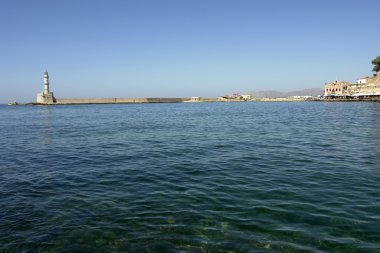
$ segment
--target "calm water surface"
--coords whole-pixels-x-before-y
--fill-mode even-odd
[[[380,252],[380,103],[253,103],[207,103],[95,105],[41,107],[35,106],[0,106],[0,252],[271,252]]]

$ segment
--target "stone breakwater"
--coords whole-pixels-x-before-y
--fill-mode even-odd
[[[380,99],[323,99],[315,98],[311,99],[295,98],[254,98],[248,101],[239,99],[235,99],[221,100],[217,98],[200,98],[199,100],[195,101],[190,98],[66,98],[60,99],[56,98],[54,103],[27,103],[27,105],[66,105],[89,104],[117,104],[140,103],[172,103],[195,102],[380,102]]]
[[[56,99],[56,102],[53,104],[61,104],[59,105],[66,104],[111,104],[132,103],[180,103],[185,101],[189,99],[185,98],[72,98],[68,99],[62,98],[64,99]]]
[[[50,103],[28,103],[34,105],[61,105],[92,104],[117,104],[138,103],[171,103],[194,102],[216,102],[221,101],[217,98],[202,98],[198,101],[194,101],[190,98],[54,98],[54,102]],[[243,99],[239,101],[244,101]]]

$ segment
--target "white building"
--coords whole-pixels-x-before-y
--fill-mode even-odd
[[[248,94],[245,94],[240,96],[245,100],[251,100],[252,98],[252,96]]]
[[[367,83],[369,79],[372,79],[369,77],[364,77],[357,80],[358,85],[359,84],[366,84]]]

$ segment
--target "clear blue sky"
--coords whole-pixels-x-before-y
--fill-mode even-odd
[[[36,0],[0,0],[0,103],[12,101],[34,101],[36,93],[42,90],[43,72],[48,69],[51,79],[51,89],[59,98],[76,97],[188,97],[192,96],[213,97],[234,92],[243,92],[272,89],[284,91],[323,86],[324,82],[339,79],[354,81],[359,77],[371,74],[371,60],[380,54],[379,9],[379,0],[179,0],[72,0],[58,1]]]

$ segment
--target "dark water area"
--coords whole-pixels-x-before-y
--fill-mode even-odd
[[[248,103],[201,103],[49,106],[0,106],[0,252],[279,252],[380,252],[380,103],[325,103],[321,102],[285,103]]]

